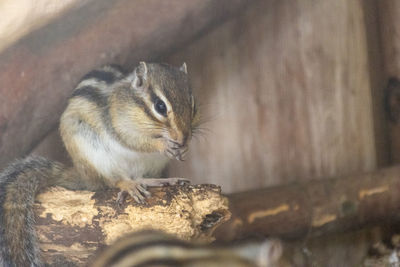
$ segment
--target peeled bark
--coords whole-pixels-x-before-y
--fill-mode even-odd
[[[72,191],[56,187],[38,196],[38,202],[36,206],[36,224],[40,245],[45,262],[55,266],[62,264],[72,263],[82,267],[89,262],[99,247],[113,243],[116,239],[129,233],[146,229],[156,229],[171,233],[185,240],[196,240],[210,243],[213,239],[213,233],[214,229],[230,218],[227,199],[221,195],[220,187],[212,185],[185,185],[157,188],[151,188],[152,197],[148,199],[148,203],[143,205],[135,203],[130,197],[121,207],[116,204],[117,191],[113,190],[104,192]]]
[[[227,195],[232,215],[231,219],[225,224],[218,228],[216,233],[217,239],[223,239],[227,240],[240,239],[248,235],[254,234],[270,236],[277,236],[289,239],[317,236],[357,229],[373,224],[377,225],[388,222],[394,223],[400,221],[399,211],[400,207],[400,166],[395,166],[390,168],[382,169],[371,173],[359,174],[333,179],[316,180],[305,183],[297,183],[284,186],[274,187]]]

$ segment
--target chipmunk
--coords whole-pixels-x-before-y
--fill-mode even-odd
[[[164,266],[185,267],[218,267],[222,266],[237,267],[269,267],[278,266],[282,251],[282,246],[280,241],[275,239],[266,239],[260,242],[255,241],[242,243],[234,245],[200,245],[180,240],[170,235],[157,231],[144,231],[131,234],[119,240],[101,252],[91,265],[93,267],[134,267],[138,266],[145,267],[156,266],[160,267]]]
[[[183,180],[176,178],[157,179],[171,157],[183,161],[194,128],[198,120],[196,105],[188,79],[186,64],[178,68],[163,64],[148,64],[141,62],[132,73],[125,73],[117,66],[106,66],[87,74],[75,89],[60,120],[60,133],[64,144],[73,162],[73,167],[68,168],[59,163],[39,157],[31,157],[14,162],[0,175],[0,266],[42,266],[34,228],[34,219],[33,206],[36,194],[50,186],[60,186],[73,190],[90,190],[95,191],[111,187],[120,188],[117,201],[122,202],[128,193],[136,202],[143,203],[150,194],[146,187],[177,183]]]

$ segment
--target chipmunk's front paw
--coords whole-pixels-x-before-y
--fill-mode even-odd
[[[141,181],[128,180],[124,180],[117,183],[117,187],[121,190],[118,194],[117,198],[117,202],[119,205],[123,204],[128,194],[129,195],[136,201],[134,202],[136,202],[141,204],[146,203],[146,198],[150,197],[151,193],[147,190],[147,185],[144,183],[139,182]]]

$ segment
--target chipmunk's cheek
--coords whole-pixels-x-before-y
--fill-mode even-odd
[[[167,148],[165,143],[161,141],[160,141],[158,142],[157,142],[155,146],[156,150],[160,152],[161,154],[165,153],[166,148]]]
[[[158,141],[154,143],[154,150],[155,150],[162,154],[165,154],[167,149],[168,149],[168,145],[167,144],[164,140],[160,139],[161,140],[156,140]]]

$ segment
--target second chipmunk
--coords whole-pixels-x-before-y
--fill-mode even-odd
[[[281,260],[282,250],[282,245],[280,241],[275,239],[265,239],[261,241],[252,240],[231,245],[213,244],[197,244],[193,242],[184,241],[165,233],[157,231],[143,231],[132,233],[118,240],[113,244],[102,251],[90,266],[95,267],[169,267],[223,267],[227,266],[232,267],[278,267],[288,266]]]
[[[34,221],[33,206],[36,194],[50,186],[62,186],[68,189],[85,189],[95,191],[112,187],[119,188],[118,201],[123,201],[125,192],[141,204],[150,194],[147,190],[147,186],[153,186],[178,183],[181,179],[171,178],[158,178],[170,158],[183,160],[192,136],[192,130],[198,122],[196,105],[189,82],[185,63],[179,68],[163,64],[148,64],[141,62],[133,72],[126,74],[117,67],[109,66],[88,73],[78,85],[72,95],[60,121],[60,131],[63,142],[73,162],[73,168],[67,168],[61,164],[39,157],[31,157],[15,162],[0,174],[0,266],[42,266],[33,223]]]

